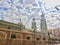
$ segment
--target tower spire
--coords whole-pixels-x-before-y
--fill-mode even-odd
[[[32,30],[33,28],[36,32],[36,25],[35,18],[33,18],[32,25]]]
[[[45,17],[43,12],[42,11],[41,20],[41,31],[44,35],[48,35],[48,33],[46,21]]]

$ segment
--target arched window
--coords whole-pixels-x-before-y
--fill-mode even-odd
[[[46,38],[43,38],[43,40],[46,40]]]
[[[55,41],[54,37],[53,39],[52,37],[52,41]]]
[[[10,26],[8,26],[8,29],[10,29]]]
[[[60,39],[56,39],[59,41],[60,41]]]
[[[26,39],[29,40],[32,38],[29,36],[27,36]]]
[[[57,41],[57,39],[54,40]]]
[[[40,40],[37,36],[36,40]]]
[[[14,34],[11,34],[11,38],[16,38],[16,34],[12,33]]]

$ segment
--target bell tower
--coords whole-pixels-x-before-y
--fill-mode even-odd
[[[41,18],[41,33],[47,36],[48,36],[48,33],[46,21],[44,14],[45,13],[42,13]]]

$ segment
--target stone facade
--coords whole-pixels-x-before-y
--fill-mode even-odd
[[[41,31],[44,35],[48,36],[48,32],[47,25],[44,13],[42,11],[41,20]]]
[[[28,32],[23,32],[25,31],[21,32],[23,31],[17,31],[8,29],[4,29],[0,28],[0,33],[1,31],[0,36],[0,44],[3,45],[34,45],[34,33]],[[37,45],[42,45],[43,44],[44,45],[44,41],[46,44],[47,45],[47,42],[45,41],[48,41],[48,37],[41,34],[35,34],[36,42]],[[11,38],[12,34],[15,34],[16,36],[16,38]],[[45,38],[45,39],[44,40],[44,38]]]
[[[7,23],[7,22],[4,23],[4,22],[2,23],[0,22],[0,24],[2,24],[2,25],[0,25],[0,45],[48,45],[48,36],[46,36],[40,33],[35,33],[35,39],[34,39],[34,33],[29,31],[20,31],[20,30],[18,30],[19,28],[14,28],[14,26],[18,26],[19,27],[19,25],[13,24],[12,23]],[[7,28],[9,24],[10,27],[9,28]],[[11,26],[13,26],[12,28],[10,28]],[[3,26],[2,26],[3,25]],[[7,25],[7,26],[6,25]],[[5,27],[6,26],[6,27]],[[13,28],[13,29],[12,29]]]
[[[6,21],[0,20],[0,28],[4,28],[14,30],[21,30],[21,26],[22,26],[24,30],[25,26],[21,24],[17,24],[11,23]]]
[[[51,29],[48,31],[52,34],[51,35],[50,34],[51,38],[55,38],[60,39],[60,28],[55,28],[57,29]]]

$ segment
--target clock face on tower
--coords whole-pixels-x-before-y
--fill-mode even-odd
[[[60,0],[56,1],[58,0],[0,0],[0,20],[3,20],[8,21],[14,23],[19,23],[20,19],[21,19],[21,20],[25,26],[30,28],[31,26],[31,22],[33,18],[37,18],[41,19],[41,17],[46,19],[48,27],[49,28],[57,28],[60,27]],[[36,20],[37,25],[38,29],[40,25],[40,21]],[[41,16],[42,11],[44,14],[45,12],[45,14]],[[53,2],[54,2],[54,3],[53,4]],[[57,27],[57,26],[58,26],[59,27]]]

